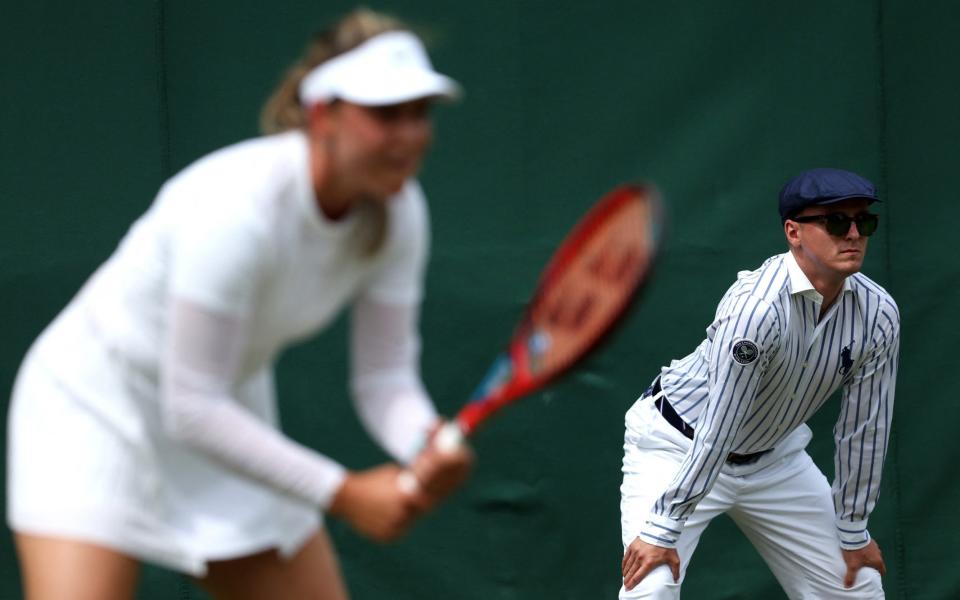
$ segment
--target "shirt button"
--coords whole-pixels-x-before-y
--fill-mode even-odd
[[[806,369],[808,367],[808,363],[805,362],[801,364],[802,368]]]

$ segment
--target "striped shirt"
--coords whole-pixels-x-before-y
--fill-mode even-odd
[[[840,295],[822,318],[818,318],[823,300],[789,252],[766,260],[758,270],[739,272],[737,280],[723,296],[704,341],[688,356],[661,370],[661,389],[678,414],[696,430],[695,438],[675,478],[655,504],[640,534],[650,543],[671,547],[700,499],[710,491],[729,453],[750,454],[776,447],[785,437],[806,422],[839,387],[843,389],[839,419],[835,427],[835,477],[832,488],[838,532],[844,549],[855,549],[868,544],[867,521],[878,496],[882,466],[887,450],[898,360],[900,321],[897,305],[886,291],[861,273],[846,278]]]

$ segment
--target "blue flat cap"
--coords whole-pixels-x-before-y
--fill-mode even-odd
[[[779,195],[779,208],[781,219],[784,221],[793,216],[808,206],[829,204],[852,198],[864,198],[870,203],[879,201],[875,187],[870,181],[852,172],[829,168],[819,168],[802,172],[784,185]]]

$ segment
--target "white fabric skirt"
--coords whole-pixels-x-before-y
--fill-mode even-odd
[[[9,525],[14,531],[81,540],[105,546],[154,564],[198,576],[205,575],[207,561],[236,558],[276,547],[283,556],[293,556],[321,525],[320,510],[235,473],[172,441],[163,434],[155,379],[125,363],[120,354],[105,347],[81,310],[70,308],[56,320],[31,349],[18,374],[9,411],[7,505]],[[264,401],[273,403],[272,390],[264,390]]]

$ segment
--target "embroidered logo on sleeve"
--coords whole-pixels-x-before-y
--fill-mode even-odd
[[[745,365],[752,363],[759,357],[759,349],[755,343],[745,339],[735,342],[732,348],[732,357],[738,364]]]

